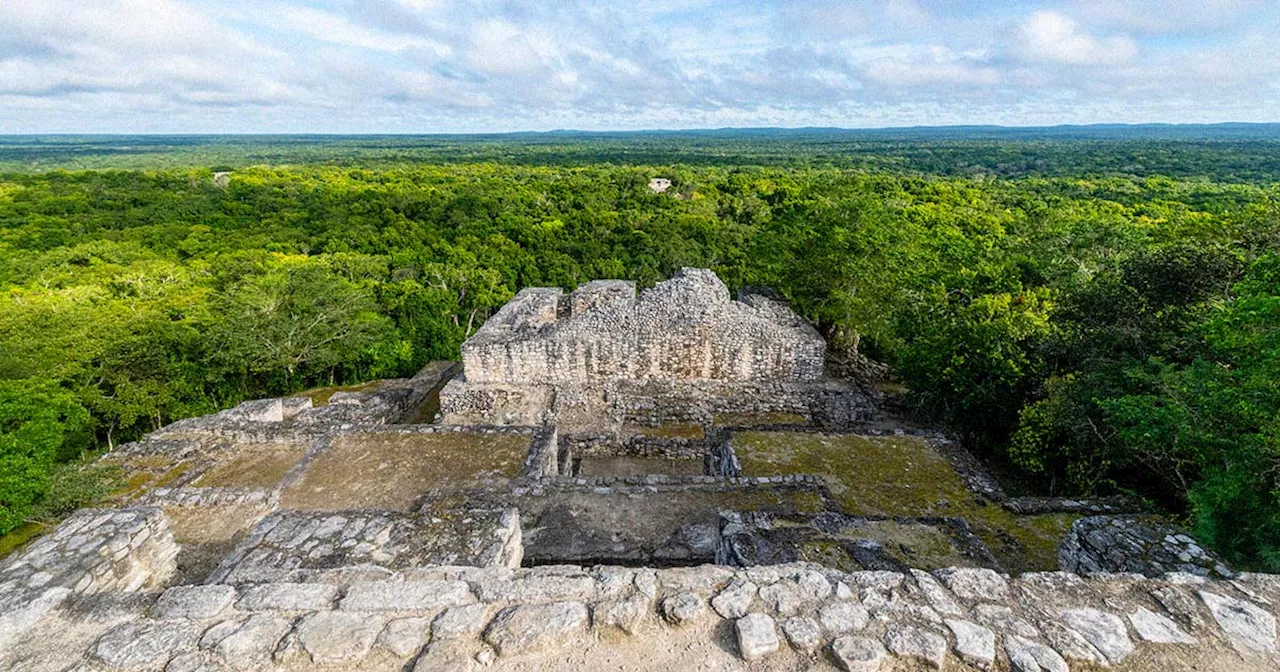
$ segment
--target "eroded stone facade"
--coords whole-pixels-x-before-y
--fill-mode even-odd
[[[687,269],[637,296],[634,283],[613,280],[588,282],[567,295],[557,288],[532,288],[524,290],[483,325],[462,347],[464,375],[442,391],[445,422],[532,425],[554,422],[569,425],[633,422],[648,424],[685,421],[710,422],[716,415],[786,413],[832,426],[846,426],[864,417],[870,403],[849,385],[825,378],[825,342],[815,330],[785,305],[756,294],[732,301],[728,288],[708,269]]]

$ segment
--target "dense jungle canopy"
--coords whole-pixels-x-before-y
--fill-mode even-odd
[[[1184,519],[1204,540],[1240,566],[1280,570],[1280,161],[1280,142],[1237,130],[1217,137],[1180,137],[1175,133],[905,133],[846,137],[832,131],[476,138],[0,138],[0,532],[59,515],[111,487],[88,459],[178,418],[211,412],[249,398],[412,373],[429,360],[456,358],[460,343],[522,286],[572,286],[594,278],[629,278],[648,286],[683,266],[710,266],[732,286],[768,286],[787,298],[838,345],[891,364],[913,413],[954,429],[973,451],[1030,491],[1085,495],[1129,493]],[[651,194],[646,182],[659,175],[674,180],[669,194]]]

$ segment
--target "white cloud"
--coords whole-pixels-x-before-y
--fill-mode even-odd
[[[1040,0],[1032,13],[1017,4],[963,0],[792,1],[690,0],[269,0],[0,0],[0,131],[413,131],[781,124],[885,125],[931,123],[1184,120],[1211,117],[1276,120],[1280,113],[1280,6],[1251,0]]]
[[[1104,38],[1096,37],[1082,30],[1077,22],[1062,12],[1051,10],[1041,10],[1033,13],[1020,23],[1017,29],[1015,46],[1019,56],[1030,61],[1069,65],[1117,65],[1132,62],[1138,53],[1138,46],[1129,36],[1117,35]]]
[[[1162,34],[1173,33],[1202,33],[1237,26],[1250,12],[1258,9],[1263,3],[1259,0],[1075,0],[1074,4],[1083,18],[1091,23],[1138,33]]]

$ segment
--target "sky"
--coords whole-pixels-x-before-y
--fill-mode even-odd
[[[1039,125],[1106,123],[1280,122],[1280,3],[1275,0],[595,0],[0,0],[0,133],[453,133],[567,129],[614,130],[781,126],[881,127],[966,124]]]

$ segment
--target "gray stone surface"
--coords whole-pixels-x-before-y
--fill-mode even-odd
[[[833,641],[831,647],[832,653],[840,667],[846,672],[877,672],[883,668],[888,659],[888,653],[881,643],[870,638],[854,636],[844,636]]]
[[[835,602],[821,607],[818,612],[818,618],[823,628],[828,632],[840,634],[862,630],[867,627],[870,620],[869,612],[865,608],[858,604],[850,602]]]
[[[241,625],[214,644],[213,649],[219,659],[233,670],[250,670],[269,663],[278,644],[292,627],[292,620],[272,615],[256,614],[244,620]]]
[[[1069,667],[1065,660],[1051,648],[1041,643],[1019,637],[1015,635],[1010,635],[1005,638],[1005,648],[1010,661],[1011,668],[1016,672],[1069,672]]]
[[[1203,576],[1213,575],[1221,577],[1233,575],[1221,559],[1203,547],[1180,528],[1150,517],[1142,516],[1090,516],[1076,520],[1058,551],[1059,567],[1064,570],[1086,575],[1102,572],[1134,572],[1156,577],[1171,571]]]
[[[251,585],[242,589],[240,598],[236,605],[237,609],[248,611],[265,611],[269,610],[298,611],[324,610],[333,608],[339,593],[339,586],[332,584],[302,583],[279,583]]]
[[[376,641],[394,655],[401,658],[409,658],[417,654],[432,636],[432,619],[427,617],[410,617],[390,620],[386,625]],[[484,627],[482,622],[476,632]]]
[[[1207,591],[1200,591],[1200,595],[1216,621],[1232,642],[1237,646],[1263,653],[1273,653],[1277,652],[1276,621],[1274,616],[1255,604],[1234,598]]]
[[[1061,610],[1060,616],[1063,623],[1078,632],[1112,663],[1120,663],[1134,651],[1134,646],[1129,636],[1124,621],[1117,615],[1091,608],[1078,608]]]
[[[707,615],[707,605],[706,600],[696,593],[687,591],[674,594],[664,599],[661,604],[662,612],[665,619],[673,625],[683,625],[697,622]]]
[[[744,660],[751,661],[759,660],[776,652],[779,648],[780,644],[774,619],[767,614],[757,613],[751,613],[735,621],[735,631],[740,655]]]
[[[358,582],[350,586],[339,604],[340,609],[346,611],[402,612],[409,611],[431,611],[471,603],[476,601],[467,583],[460,581],[438,580],[405,581],[393,580]]]
[[[1149,642],[1167,644],[1190,644],[1195,643],[1195,639],[1181,630],[1173,621],[1144,607],[1140,607],[1128,615],[1129,621],[1140,638]]]
[[[822,628],[815,619],[805,616],[787,618],[782,623],[782,629],[790,645],[800,651],[809,652],[818,648],[822,642]]]
[[[197,640],[197,630],[188,621],[143,621],[126,623],[110,630],[95,641],[89,651],[90,660],[107,668],[119,670],[154,669],[162,667],[178,652],[194,648]]]
[[[917,659],[936,669],[940,669],[949,648],[947,639],[933,630],[909,624],[895,624],[887,628],[884,641],[886,648],[891,652],[901,657]]]
[[[431,622],[430,631],[434,639],[453,639],[467,637],[475,637],[482,633],[490,618],[490,606],[483,604],[475,604],[451,607],[442,612]]]
[[[205,619],[216,617],[228,608],[236,598],[236,591],[234,587],[225,585],[195,585],[173,587],[163,592],[152,609],[153,617],[159,619],[176,619],[180,618]]]
[[[516,606],[505,609],[490,623],[484,634],[484,640],[494,647],[499,656],[509,656],[566,644],[566,639],[583,632],[588,624],[588,610],[584,604],[577,602],[563,602],[549,604]]]
[[[994,662],[996,653],[996,637],[993,631],[970,621],[958,619],[947,619],[946,623],[954,638],[954,650],[960,658],[984,670],[990,669]]]
[[[723,618],[732,620],[740,618],[748,613],[758,594],[758,587],[752,581],[739,580],[731,583],[713,598],[711,602],[712,608]]]
[[[383,619],[369,614],[335,611],[314,613],[302,618],[296,627],[298,641],[313,663],[325,665],[344,665],[356,663],[368,654],[383,628]]]

